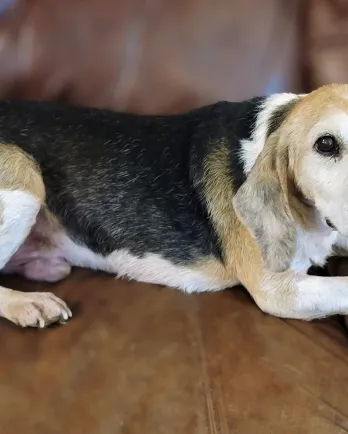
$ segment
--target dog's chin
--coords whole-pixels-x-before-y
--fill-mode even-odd
[[[336,230],[338,233],[339,234],[343,237],[348,237],[348,231],[347,229],[343,230],[336,229]]]
[[[345,225],[342,227],[334,222],[333,223],[333,219],[325,218],[325,222],[328,227],[332,230],[337,232],[344,237],[348,237],[348,226],[346,225]]]

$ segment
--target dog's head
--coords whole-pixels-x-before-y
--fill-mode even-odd
[[[249,172],[246,180],[234,197],[234,206],[238,216],[247,227],[258,243],[266,266],[275,271],[282,271],[288,268],[295,252],[297,229],[299,225],[309,228],[313,222],[313,215],[319,215],[343,235],[348,236],[348,85],[329,85],[321,88],[307,95],[289,96],[285,103],[277,104],[261,119],[266,125],[257,124],[253,141],[262,141],[263,148]]]

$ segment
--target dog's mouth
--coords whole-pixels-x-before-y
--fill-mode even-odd
[[[303,204],[309,208],[315,208],[315,206],[314,202],[305,197],[302,193],[300,194],[298,194],[297,197],[302,203]],[[336,227],[329,218],[325,218],[325,222],[327,226],[333,230],[338,232],[338,230]]]
[[[326,218],[325,221],[327,225],[327,226],[336,231],[337,231],[337,229],[331,221],[330,219]]]

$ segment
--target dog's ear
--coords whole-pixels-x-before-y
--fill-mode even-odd
[[[260,248],[265,267],[276,272],[284,271],[288,268],[295,253],[296,247],[296,225],[290,207],[289,195],[291,190],[288,169],[288,159],[286,147],[277,146],[277,135],[273,134],[268,139],[265,146],[243,184],[239,189],[233,200],[234,208],[239,218],[251,233]]]

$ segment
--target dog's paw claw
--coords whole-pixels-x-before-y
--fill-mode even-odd
[[[10,301],[7,307],[6,317],[13,322],[23,327],[34,327],[43,328],[55,322],[62,323],[66,323],[72,314],[66,303],[51,293],[23,293],[17,294],[15,298]]]

